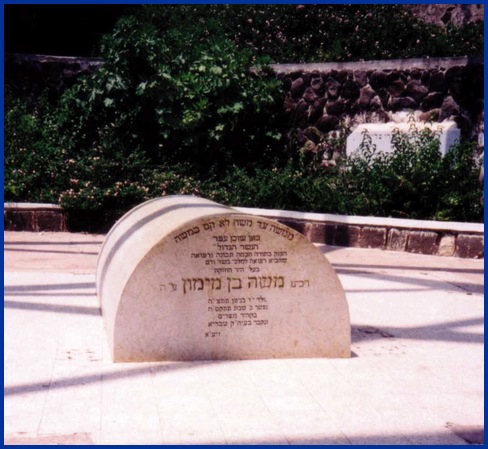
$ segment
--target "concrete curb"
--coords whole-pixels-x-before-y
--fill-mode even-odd
[[[402,219],[374,217],[349,216],[288,211],[235,207],[236,210],[273,219],[302,233],[312,242],[345,247],[373,248],[394,251],[463,258],[484,258],[484,224]],[[18,203],[4,203],[4,229],[8,231],[55,232],[65,232],[70,231],[68,223],[68,212],[56,204]]]

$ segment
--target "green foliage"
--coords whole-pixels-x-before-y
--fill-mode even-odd
[[[482,162],[476,156],[477,148],[475,144],[467,142],[457,142],[450,150],[446,156],[442,157],[439,148],[440,143],[438,133],[428,129],[419,130],[413,125],[408,133],[402,133],[397,130],[393,133],[392,144],[395,151],[391,153],[378,152],[372,143],[369,135],[365,133],[362,144],[356,153],[343,163],[342,170],[344,174],[342,178],[343,186],[341,191],[346,193],[341,213],[360,215],[390,216],[403,218],[468,221],[481,221],[483,216],[483,187],[478,178]]]
[[[199,46],[195,28],[185,29],[168,24],[160,25],[161,17],[157,21],[140,23],[134,16],[120,21],[113,34],[106,37],[103,46],[105,66],[66,94],[62,100],[63,119],[61,125],[62,134],[69,134],[66,145],[78,153],[100,145],[105,152],[140,153],[154,164],[176,164],[191,160],[195,173],[208,172],[209,168],[216,170],[232,161],[240,165],[247,164],[251,156],[256,160],[256,142],[261,146],[261,160],[276,156],[283,145],[276,120],[277,102],[280,98],[279,83],[270,71],[261,66],[259,61],[253,61],[250,51],[237,49],[229,40],[221,36],[211,36]],[[176,21],[180,16],[171,15],[168,20]],[[254,65],[256,69],[250,74],[249,68]]]
[[[102,51],[105,62],[103,67],[82,80],[62,96],[56,114],[56,135],[60,146],[66,149],[65,162],[70,172],[69,182],[59,198],[63,207],[95,210],[105,208],[127,208],[151,195],[192,192],[192,188],[188,189],[171,182],[169,191],[155,186],[170,180],[173,170],[188,177],[194,185],[234,164],[241,166],[267,164],[283,155],[284,140],[277,121],[281,97],[280,83],[266,67],[262,58],[254,59],[250,50],[240,50],[218,30],[210,33],[207,24],[200,26],[194,15],[180,15],[191,6],[178,8],[158,9],[165,14],[156,14],[152,7],[138,9],[138,15],[121,19],[112,34],[104,37]],[[176,167],[186,164],[184,174]]]
[[[444,28],[426,23],[418,19],[401,5],[347,5],[327,4],[310,5],[277,4],[273,5],[215,5],[207,6],[215,17],[219,17],[228,35],[232,37],[240,47],[253,49],[257,55],[268,55],[277,63],[294,62],[315,62],[424,57],[458,56],[483,53],[483,23],[471,24],[461,28],[453,27]]]
[[[4,198],[9,201],[24,201],[57,202],[59,191],[66,182],[68,174],[64,164],[65,150],[57,144],[54,118],[47,105],[46,97],[39,98],[35,110],[29,109],[24,102],[12,96],[8,86],[5,90],[4,143]]]
[[[452,146],[450,152],[443,158],[439,150],[439,139],[436,133],[427,129],[420,131],[413,126],[409,133],[404,134],[396,131],[393,138],[394,153],[379,153],[366,132],[363,142],[356,154],[324,169],[318,156],[304,153],[298,161],[290,161],[286,166],[246,171],[237,167],[227,174],[212,195],[205,195],[223,203],[245,206],[354,215],[377,216],[388,216],[400,218],[483,222],[483,187],[478,178],[482,161],[476,158],[477,146],[467,142],[459,142]]]
[[[393,132],[392,143],[395,151],[391,153],[378,152],[372,143],[370,137],[365,133],[362,144],[357,153],[350,158],[347,165],[348,173],[355,182],[349,189],[351,203],[351,207],[357,210],[359,215],[369,215],[373,214],[403,217],[420,218],[429,216],[438,203],[438,192],[437,188],[442,175],[442,158],[439,149],[439,140],[437,135],[428,129],[420,131],[413,128],[409,134],[403,134],[397,130]]]
[[[480,170],[484,163],[483,157],[479,157],[477,145],[473,143],[457,143],[451,147],[450,151],[443,160],[443,167],[442,192],[435,216],[436,219],[449,221],[483,221],[484,213],[484,198],[483,185],[479,179]]]
[[[312,128],[305,130],[307,142],[299,149],[285,143],[279,117],[284,95],[274,75],[266,67],[269,62],[370,59],[401,57],[457,55],[482,52],[482,35],[474,25],[464,30],[452,28],[441,29],[419,22],[397,5],[136,5],[133,14],[120,20],[112,33],[104,38],[100,49],[105,62],[103,68],[86,77],[59,97],[47,91],[38,100],[15,98],[6,86],[5,109],[5,201],[59,202],[66,209],[90,211],[124,211],[149,198],[172,194],[194,194],[232,205],[359,215],[375,215],[443,220],[483,221],[482,186],[477,179],[481,162],[476,160],[476,146],[462,141],[453,147],[447,157],[441,158],[436,133],[413,130],[407,135],[394,135],[395,154],[379,154],[366,134],[357,156],[323,166],[323,157],[344,153],[347,129],[326,138]]]

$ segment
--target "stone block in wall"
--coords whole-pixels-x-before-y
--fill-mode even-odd
[[[334,239],[334,245],[338,246],[351,247],[357,247],[359,242],[360,228],[359,226],[351,226],[338,224],[335,230]]]
[[[367,71],[363,70],[358,70],[354,72],[354,80],[358,83],[360,87],[363,87],[368,84],[368,76]]]
[[[341,99],[338,100],[330,102],[326,105],[326,110],[329,115],[340,115],[346,112],[347,108],[347,104],[345,100]]]
[[[456,249],[455,256],[462,258],[484,258],[484,236],[476,235],[471,235],[461,234],[457,236],[456,245]]]
[[[387,250],[396,251],[405,251],[407,243],[408,237],[408,231],[404,230],[400,230],[395,228],[391,228],[388,232],[386,248]]]
[[[311,87],[307,87],[304,92],[303,94],[303,98],[307,103],[312,104],[314,103],[317,98],[317,96],[313,89]]]
[[[305,235],[305,227],[306,223],[298,220],[286,219],[279,219],[278,222],[291,228],[304,235]]]
[[[46,231],[50,232],[67,231],[67,222],[65,214],[61,212],[55,211],[38,211],[37,214],[37,231]]]
[[[406,86],[405,93],[408,96],[414,99],[419,105],[425,97],[429,92],[428,88],[422,84],[419,80],[413,80],[409,81]]]
[[[324,232],[324,243],[328,245],[333,245],[335,240],[335,232],[336,234],[337,225],[333,224],[326,224]]]
[[[424,112],[419,116],[419,120],[425,122],[436,122],[440,119],[441,110],[440,108],[436,108],[431,110]]]
[[[348,80],[343,84],[342,89],[342,97],[346,99],[353,100],[359,98],[360,94],[360,87],[359,83],[356,82],[351,80]]]
[[[453,119],[457,125],[461,132],[461,135],[465,136],[469,136],[469,138],[471,138],[475,137],[473,133],[474,129],[474,127],[473,123],[469,117],[464,113],[462,113],[462,114],[454,116]],[[441,111],[440,117],[442,117],[442,113]]]
[[[456,80],[460,79],[463,75],[464,67],[459,65],[449,67],[444,73],[445,77],[445,80],[448,85],[455,80]]]
[[[337,99],[340,95],[341,85],[337,80],[333,78],[329,78],[326,83],[327,93],[328,98],[332,100]]]
[[[386,228],[376,227],[370,227],[366,226],[361,228],[358,246],[364,248],[370,248],[385,249],[387,234]]]
[[[372,87],[372,88],[376,90],[381,88],[385,88],[387,87],[389,83],[388,79],[388,75],[382,71],[374,71],[370,74],[369,79],[369,83]]]
[[[452,116],[460,113],[460,109],[459,106],[453,98],[452,96],[449,96],[444,99],[442,104],[441,107],[441,111],[440,120],[443,120]]]
[[[398,70],[394,69],[390,71],[386,70],[384,70],[385,74],[386,72],[387,74],[388,83],[390,84],[395,81],[399,80],[402,78]]]
[[[293,81],[290,90],[292,98],[297,99],[301,97],[305,90],[305,84],[302,78],[297,78],[297,79]]]
[[[389,105],[390,96],[386,88],[381,88],[376,90],[377,94],[377,95],[381,101],[381,103],[382,107],[386,109],[387,107],[388,109]]]
[[[412,69],[408,71],[408,73],[411,79],[420,80],[422,75],[422,71],[418,68],[412,68]]]
[[[316,124],[316,126],[321,132],[326,133],[336,129],[340,122],[338,118],[334,116],[326,115],[324,115],[324,116],[320,118]]]
[[[445,256],[449,257],[454,256],[456,247],[456,238],[454,235],[450,234],[445,234],[447,235],[442,235],[439,244],[438,252],[437,254],[441,256]]]
[[[316,77],[311,79],[311,87],[315,92],[318,96],[323,96],[325,92],[325,85],[322,78],[320,77]]]
[[[422,70],[421,73],[420,79],[422,83],[423,84],[427,86],[428,86],[430,78],[430,71],[426,70]]]
[[[428,87],[429,91],[441,92],[444,93],[447,91],[448,87],[447,83],[446,83],[444,74],[442,71],[438,70],[433,70],[435,71],[432,71],[429,78]]]
[[[302,77],[303,73],[303,71],[301,70],[295,70],[289,74],[291,81],[294,81],[299,78]]]
[[[357,99],[355,100],[348,100],[346,103],[346,111],[348,114],[349,115],[355,115],[359,113],[362,108],[360,108],[359,104]]]
[[[406,250],[413,253],[428,254],[437,254],[438,244],[437,246],[438,235],[436,232],[420,231],[410,231],[408,237]]]
[[[334,244],[334,237],[336,228],[336,224],[320,223],[308,223],[305,228],[305,232],[304,234],[311,242],[332,245]]]
[[[290,94],[286,94],[284,101],[283,107],[286,115],[289,116],[294,109],[295,107],[295,101],[292,99]]]
[[[367,85],[366,85],[360,89],[360,94],[358,102],[359,106],[365,108],[369,106],[371,102],[371,100],[375,97],[376,93],[368,83]]]
[[[302,77],[305,87],[310,87],[312,76],[312,74],[310,73],[302,73]]]
[[[350,73],[349,72],[347,69],[341,69],[339,70],[331,70],[330,75],[330,76],[336,80],[340,83],[344,83],[347,80]]]
[[[311,108],[309,118],[309,122],[312,123],[316,123],[323,115],[325,110],[325,106],[327,102],[327,98],[320,98],[316,100]]]
[[[375,95],[372,99],[370,103],[370,107],[371,111],[376,112],[384,112],[384,108],[383,103],[378,95]],[[386,113],[386,119],[382,121],[386,122],[389,121],[389,117]]]
[[[292,85],[292,81],[290,77],[289,76],[285,76],[285,74],[279,74],[281,73],[277,74],[277,78],[281,80],[283,84],[283,87],[285,91],[289,91],[290,90]]]
[[[445,73],[445,81],[450,92],[453,96],[453,92],[460,93],[460,89],[462,81],[463,71],[463,66],[454,66],[447,69]]]
[[[439,108],[441,107],[444,100],[444,96],[445,95],[440,92],[432,92],[428,94],[427,94],[421,103],[421,110],[423,111],[427,111],[431,109]]]
[[[416,109],[418,108],[418,104],[413,98],[409,97],[391,97],[390,100],[389,105],[392,111],[398,111],[408,109]]]
[[[462,104],[463,100],[465,96],[463,93],[462,81],[457,81],[459,82],[454,81],[450,84],[449,89],[449,94],[458,104]]]
[[[405,84],[401,79],[397,79],[399,80],[392,81],[389,85],[387,89],[391,96],[395,97],[399,97],[404,93],[405,89]]]
[[[296,104],[294,112],[294,121],[295,125],[299,128],[304,128],[308,120],[308,112],[309,106],[306,101],[302,99]]]
[[[36,231],[35,224],[35,217],[33,211],[11,210],[5,210],[4,213],[4,229],[8,231]]]

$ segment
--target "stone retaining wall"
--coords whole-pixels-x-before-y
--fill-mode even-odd
[[[284,106],[289,127],[296,135],[299,143],[308,146],[316,145],[331,132],[337,131],[345,122],[352,126],[362,123],[381,123],[396,120],[395,113],[409,111],[413,112],[418,120],[438,122],[448,119],[455,120],[463,136],[475,141],[483,131],[484,109],[484,63],[482,58],[457,57],[453,58],[436,58],[316,64],[278,64],[272,66],[287,90]]]
[[[405,228],[392,228],[379,226],[375,227],[369,226],[359,226],[330,223],[315,223],[293,220],[280,219],[278,221],[302,233],[312,242],[338,246],[381,249],[395,251],[403,251],[422,254],[445,256],[453,256],[463,258],[484,258],[484,236],[479,234],[459,233],[426,230],[422,231]]]
[[[245,208],[235,208],[241,211],[273,219],[292,228],[305,235],[311,242],[337,246],[381,249],[442,256],[451,256],[463,258],[484,258],[484,225],[471,223],[440,222],[369,217],[354,217],[326,214],[319,214]],[[59,231],[73,231],[70,226],[68,213],[57,205],[6,203],[4,207],[4,229],[8,231],[54,232]]]
[[[463,258],[484,258],[484,225],[472,223],[442,222],[372,217],[356,217],[325,214],[303,213],[287,211],[266,210],[247,208],[237,208],[238,210],[274,219],[304,234],[311,242],[337,246],[380,249],[443,256],[451,256]]]
[[[64,232],[68,231],[68,213],[59,206],[51,204],[17,203],[4,203],[4,229],[7,231],[22,231],[39,232],[43,231],[54,232]]]

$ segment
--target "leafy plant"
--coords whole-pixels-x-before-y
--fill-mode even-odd
[[[458,142],[444,158],[440,156],[438,135],[413,128],[409,134],[394,133],[394,154],[379,153],[366,134],[358,154],[350,159],[343,157],[348,130],[346,126],[338,133],[324,137],[309,127],[303,138],[287,143],[280,122],[283,95],[280,84],[266,66],[272,60],[281,62],[301,60],[343,60],[476,53],[482,48],[482,33],[476,34],[474,24],[464,33],[449,27],[444,30],[419,22],[397,5],[218,5],[136,5],[131,15],[120,20],[112,33],[104,38],[100,50],[106,64],[62,94],[61,98],[48,92],[35,100],[14,96],[7,85],[5,92],[5,201],[58,202],[67,209],[97,212],[115,211],[114,216],[147,199],[168,194],[198,194],[225,204],[358,215],[371,215],[429,219],[483,221],[483,189],[478,177],[480,165],[475,144]]]
[[[8,87],[5,90],[4,103],[5,107],[4,128],[4,198],[9,201],[25,201],[56,202],[61,188],[65,183],[68,175],[64,161],[66,151],[56,143],[55,119],[49,108],[45,97],[38,98],[35,110],[30,110],[23,101],[13,96]]]

